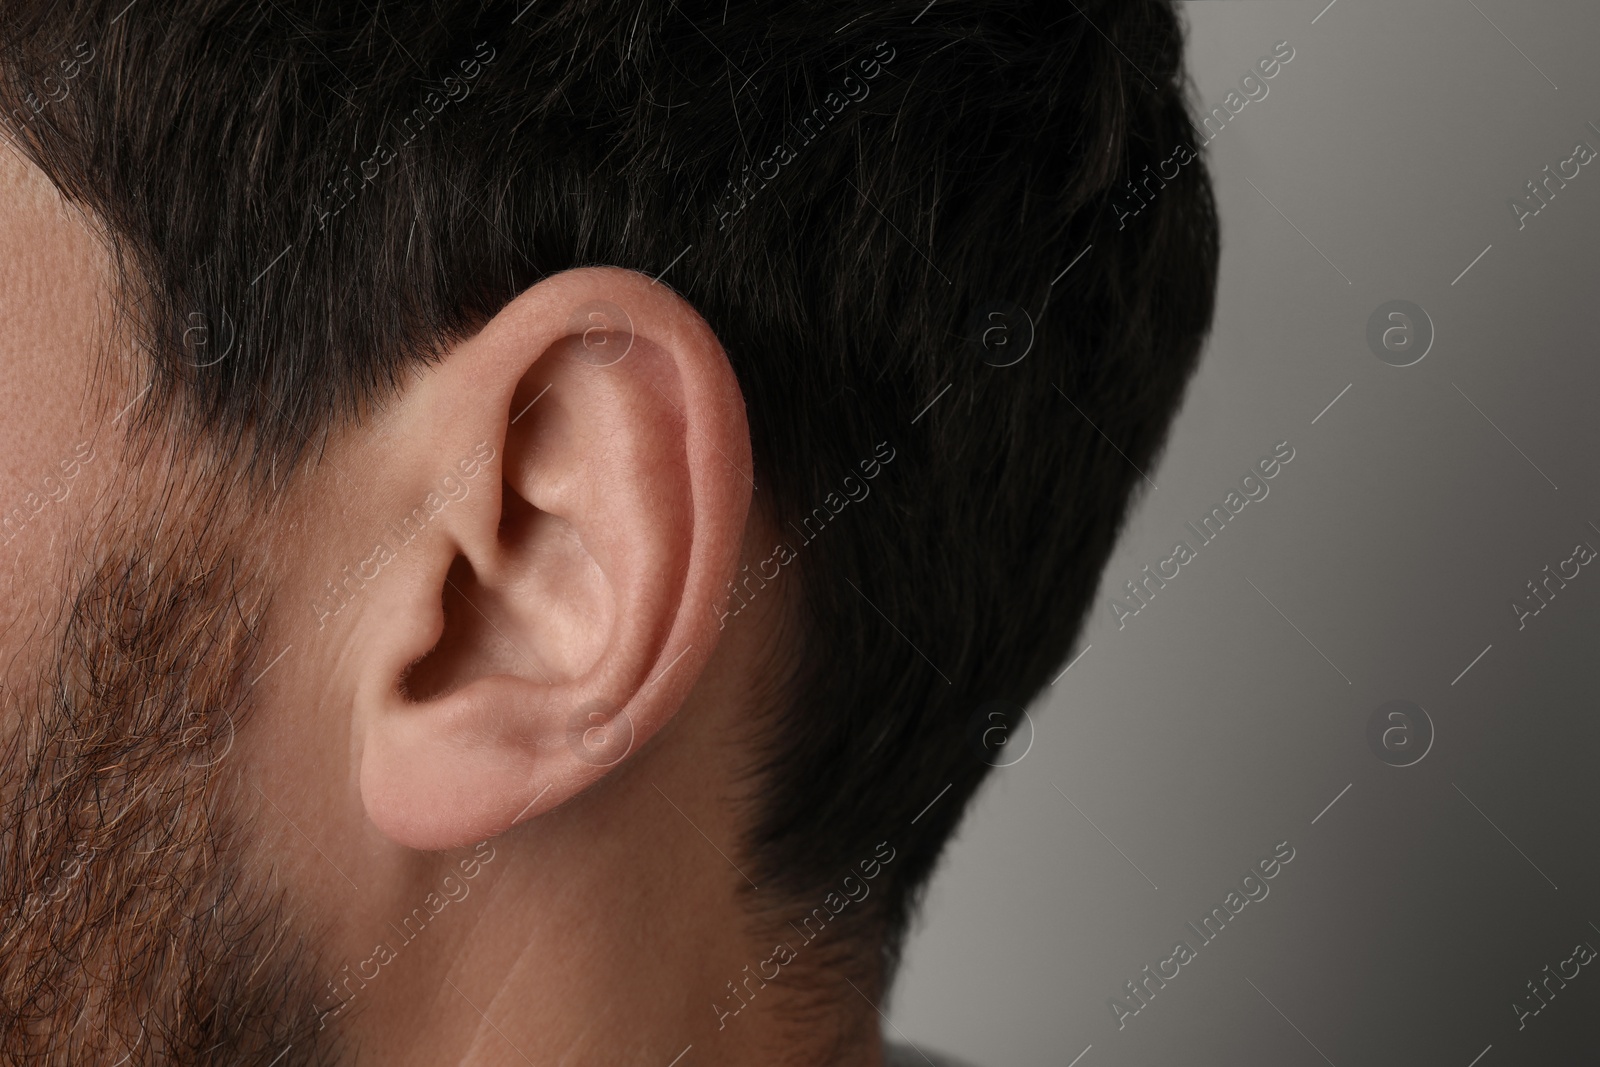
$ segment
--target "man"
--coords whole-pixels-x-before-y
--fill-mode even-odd
[[[1177,19],[1167,3],[956,0],[879,5],[572,0],[394,5],[276,0],[17,0],[0,10],[0,97],[8,137],[0,193],[4,600],[0,869],[0,1060],[21,1064],[881,1064],[880,1015],[915,898],[1019,713],[1064,660],[1139,475],[1158,449],[1211,317],[1218,239],[1204,164],[1154,173],[1189,138]]]

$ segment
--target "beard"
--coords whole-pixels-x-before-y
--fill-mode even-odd
[[[70,554],[64,595],[54,598],[54,620],[41,630],[31,668],[9,663],[0,716],[0,866],[0,1062],[10,1065],[248,1064],[265,1067],[335,1063],[338,1049],[318,1013],[314,932],[296,923],[267,859],[244,847],[251,826],[238,801],[247,788],[233,734],[244,725],[251,682],[263,668],[260,637],[269,584],[245,535],[263,524],[247,520],[238,481],[213,474],[201,485],[194,477],[168,476],[151,492],[129,491],[105,508]]]

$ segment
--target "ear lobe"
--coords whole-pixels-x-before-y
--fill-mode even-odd
[[[414,497],[438,481],[438,462],[484,441],[493,455],[478,478],[486,490],[442,509],[427,550],[410,554],[409,581],[393,583],[382,610],[362,618],[353,639],[367,663],[356,700],[362,796],[370,817],[391,839],[413,848],[444,849],[482,840],[560,804],[610,772],[670,720],[684,701],[718,640],[715,605],[737,566],[752,490],[749,438],[741,394],[721,347],[701,317],[672,291],[631,272],[603,267],[566,272],[535,285],[410,386],[386,420],[385,443],[408,442],[395,476]]]

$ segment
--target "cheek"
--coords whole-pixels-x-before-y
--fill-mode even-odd
[[[58,561],[62,540],[83,529],[110,461],[86,465],[65,500],[53,500],[35,515],[23,503],[30,491],[48,500],[45,481],[59,482],[62,460],[72,458],[79,442],[95,440],[97,453],[109,457],[116,413],[127,403],[119,386],[104,395],[104,412],[90,398],[96,384],[95,363],[105,343],[95,334],[95,322],[109,306],[111,271],[83,225],[63,207],[57,194],[40,172],[0,140],[0,659],[14,651],[15,622],[38,611],[39,597],[49,595],[48,573]],[[123,366],[114,358],[107,361],[110,379],[119,377]]]

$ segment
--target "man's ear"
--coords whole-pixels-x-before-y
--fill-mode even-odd
[[[394,842],[420,849],[443,849],[481,840],[564,802],[606,775],[673,717],[718,642],[721,593],[736,570],[753,486],[748,426],[738,383],[714,334],[693,308],[665,286],[616,268],[584,268],[547,278],[518,297],[474,335],[406,385],[397,401],[365,432],[392,511],[358,577],[397,563],[393,579],[380,579],[347,631],[358,673],[354,714],[361,792],[369,816]],[[363,516],[378,519],[376,505],[362,505]]]

